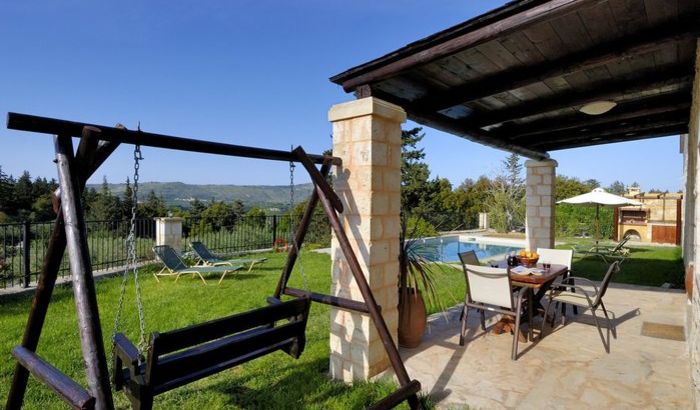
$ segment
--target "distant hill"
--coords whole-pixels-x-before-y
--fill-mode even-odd
[[[240,199],[246,206],[256,206],[266,208],[289,205],[290,197],[290,190],[288,185],[274,186],[258,185],[254,186],[244,185],[205,185],[187,184],[179,182],[146,182],[139,185],[140,198],[144,198],[150,191],[163,198],[168,205],[173,205],[185,208],[189,207],[189,203],[196,198],[201,201],[220,200],[228,202]],[[312,193],[313,183],[295,185],[295,203],[305,199]],[[115,195],[123,195],[125,184],[109,184],[110,191]],[[101,184],[88,184],[88,188],[101,189]]]

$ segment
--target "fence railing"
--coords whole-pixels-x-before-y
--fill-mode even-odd
[[[287,216],[243,216],[227,222],[223,226],[219,219],[205,218],[186,218],[183,222],[183,248],[187,248],[188,242],[196,240],[202,241],[211,250],[222,253],[232,253],[271,248],[279,237],[290,242],[292,225]],[[53,229],[54,222],[22,222],[16,223],[0,224],[0,288],[15,286],[28,286],[36,281],[41,270]],[[87,237],[93,271],[97,272],[125,267],[127,260],[126,238],[129,231],[129,220],[119,220],[117,221],[86,221]],[[135,227],[137,257],[139,261],[150,261],[155,259],[152,249],[156,239],[155,221],[151,219],[137,219]],[[70,275],[67,255],[65,255],[59,272],[59,277],[65,277]]]
[[[210,250],[220,253],[228,254],[247,251],[272,248],[276,240],[281,239],[289,241],[291,237],[292,226],[289,222],[289,216],[250,216],[240,217],[232,221],[228,221],[225,225],[220,225],[218,221],[205,218],[186,218],[183,223],[183,245],[192,241],[202,241]]]
[[[53,232],[53,222],[24,222],[20,223],[0,224],[0,287],[4,287],[21,285],[25,287],[36,281],[43,265],[48,246],[49,240]],[[99,271],[116,268],[125,265],[127,256],[126,245],[126,239],[129,229],[129,221],[86,221],[88,245],[90,252],[93,271]],[[137,236],[136,244],[137,256],[139,260],[153,260],[153,254],[151,249],[155,241],[155,221],[147,219],[138,219],[135,228]],[[70,275],[67,257],[65,254],[59,272],[59,277],[64,277]]]

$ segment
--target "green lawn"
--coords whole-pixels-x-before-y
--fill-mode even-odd
[[[676,246],[648,246],[628,243],[626,247],[630,249],[630,255],[621,265],[621,270],[612,277],[613,282],[650,286],[659,286],[669,282],[673,287],[682,289],[684,285],[684,269],[681,257],[681,248]],[[602,280],[607,266],[600,256],[592,255],[586,255],[575,251],[572,269],[575,276],[582,276],[594,280]],[[574,245],[581,250],[593,245],[590,240],[586,241],[571,239],[556,247],[563,249],[570,249]],[[601,241],[601,245],[614,246],[615,242],[607,241]]]
[[[395,387],[390,383],[356,383],[351,387],[327,378],[329,354],[329,306],[313,304],[308,326],[306,351],[298,361],[279,352],[159,396],[156,400],[156,408],[282,408],[339,409],[362,408],[380,399]],[[168,330],[265,305],[265,298],[273,292],[284,262],[284,254],[265,254],[271,260],[248,273],[241,273],[224,281],[220,287],[216,285],[217,278],[212,277],[205,288],[199,280],[186,277],[175,283],[172,278],[163,278],[159,284],[143,269],[142,283],[147,331]],[[59,287],[55,293],[38,353],[69,375],[84,383],[72,292],[69,287]],[[683,268],[678,247],[632,246],[631,255],[612,281],[658,287],[666,282],[682,287]],[[15,363],[8,352],[20,341],[31,300],[31,295],[0,298],[0,400],[5,401]],[[442,306],[428,306],[429,314],[463,302],[465,286],[462,271],[446,267],[436,271],[437,292]],[[106,347],[109,346],[119,289],[119,277],[97,281],[97,289]],[[301,260],[311,289],[326,293],[330,287],[330,259],[328,255],[304,251]],[[63,408],[61,402],[43,386],[31,379],[25,409]],[[573,267],[574,275],[601,280],[606,266],[600,258],[575,255]],[[123,330],[133,340],[137,339],[137,324],[132,287],[126,295]],[[304,288],[298,265],[289,285]],[[128,401],[118,392],[115,396],[119,408],[128,408]]]
[[[244,408],[279,409],[283,408],[338,409],[363,408],[393,391],[394,383],[355,383],[352,387],[327,378],[329,355],[329,306],[313,303],[308,325],[306,350],[299,360],[295,360],[280,351],[159,396],[155,401],[156,408]],[[142,286],[147,332],[172,329],[265,305],[265,298],[273,292],[284,262],[283,254],[266,254],[271,260],[248,273],[241,273],[224,281],[220,287],[216,285],[217,278],[211,277],[209,286],[204,286],[199,279],[183,277],[175,284],[172,278],[161,279],[160,284],[142,269]],[[38,353],[64,372],[84,385],[84,380],[72,292],[68,286],[56,289],[48,315]],[[32,296],[0,297],[0,400],[4,401],[8,393],[14,362],[9,351],[20,342]],[[105,343],[108,353],[119,289],[119,277],[97,281],[97,291]],[[311,289],[328,292],[330,285],[330,260],[329,255],[303,252],[302,263]],[[63,408],[62,402],[42,385],[31,378],[25,408],[32,409]],[[137,324],[133,288],[128,288],[123,329],[132,340],[137,340]],[[298,267],[289,285],[304,288]],[[126,398],[120,393],[114,393],[119,408],[129,407]],[[462,278],[458,276],[445,274],[446,279]]]

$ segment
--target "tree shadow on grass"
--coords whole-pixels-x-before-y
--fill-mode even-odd
[[[328,369],[328,356],[304,362],[294,361],[280,355],[280,360],[271,365],[274,369],[268,378],[253,369],[246,369],[245,373],[241,372],[237,375],[230,371],[207,388],[215,391],[224,401],[225,408],[295,409],[304,408],[365,408],[375,402],[391,391],[391,387],[385,384],[376,384],[357,382],[351,386],[340,381],[330,380],[327,375]],[[191,392],[183,391],[184,395],[192,394],[198,389],[190,387]]]

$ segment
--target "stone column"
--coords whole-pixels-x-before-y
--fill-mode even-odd
[[[687,339],[689,351],[692,387],[696,408],[700,408],[700,282],[700,266],[698,258],[700,254],[700,229],[696,229],[700,221],[700,201],[698,201],[698,187],[697,182],[700,175],[700,167],[698,167],[698,159],[700,155],[700,65],[700,39],[696,46],[695,74],[692,91],[692,100],[688,133],[688,143],[686,153],[688,157],[685,162],[687,167],[686,174],[690,184],[685,186],[694,190],[685,192],[686,207],[694,207],[694,212],[686,212],[686,217],[693,215],[693,224],[685,224],[685,230],[684,234],[692,242],[693,251],[684,254],[685,264],[694,261],[694,268],[691,272],[693,276],[692,295],[687,321],[689,325],[687,332],[691,336]]]
[[[182,224],[183,218],[175,217],[159,217],[155,218],[156,223],[156,245],[168,245],[175,249],[178,253],[182,252],[181,242],[182,236]]]
[[[557,162],[553,160],[545,160],[541,161],[527,160],[525,164],[527,176],[526,183],[526,248],[534,252],[538,248],[554,248],[554,229],[555,201],[554,188]]]
[[[342,167],[337,168],[334,186],[345,207],[341,220],[386,322],[396,344],[398,323],[398,293],[397,289],[400,219],[401,124],[406,120],[406,112],[401,107],[370,97],[332,106],[328,116],[333,126],[333,154],[343,159]],[[356,379],[368,379],[389,367],[389,361],[375,327],[368,315],[331,308],[330,361],[331,377],[349,382]],[[331,294],[362,301],[360,292],[335,238],[332,239],[332,275]]]

